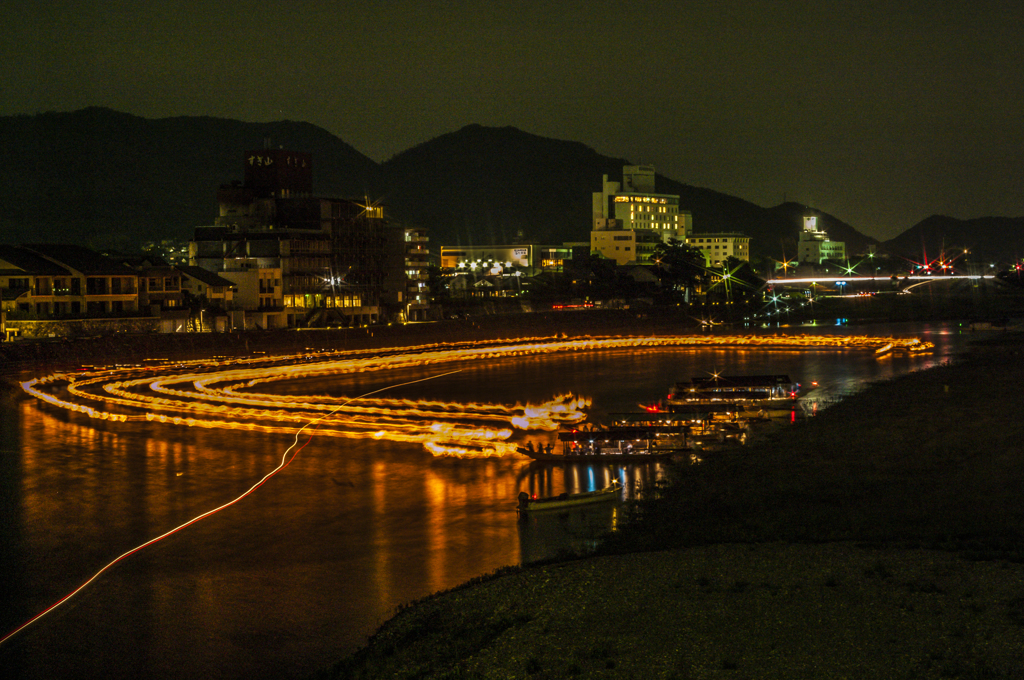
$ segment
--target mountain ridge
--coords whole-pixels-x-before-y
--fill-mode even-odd
[[[37,240],[40,234],[94,247],[130,250],[146,240],[189,239],[195,226],[212,223],[217,213],[216,188],[242,176],[244,153],[270,144],[313,153],[314,194],[380,200],[392,217],[404,223],[429,228],[432,243],[445,245],[507,243],[518,238],[545,243],[589,240],[592,192],[600,190],[602,174],[617,181],[628,160],[601,155],[585,143],[541,137],[511,126],[489,127],[474,123],[423,142],[378,163],[323,128],[300,120],[253,123],[208,116],[183,116],[149,119],[100,106],[74,111],[0,117],[0,185],[8,188],[0,197],[0,242],[16,243]],[[846,241],[851,255],[874,245],[903,254],[920,251],[923,237],[927,251],[936,250],[933,239],[974,240],[966,246],[980,256],[1015,248],[1024,252],[1024,218],[927,219],[882,244],[835,217],[795,201],[765,208],[735,196],[657,175],[656,192],[680,195],[680,208],[692,212],[695,232],[734,231],[750,235],[753,258],[794,256],[803,214],[815,214],[832,239]],[[998,237],[998,249],[990,243],[989,232]]]

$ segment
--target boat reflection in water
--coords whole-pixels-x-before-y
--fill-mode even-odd
[[[569,494],[597,491],[617,482],[623,486],[615,501],[593,503],[540,512],[527,512],[517,524],[520,543],[520,563],[525,564],[567,556],[593,553],[604,535],[615,531],[623,517],[623,503],[639,498],[652,489],[662,474],[662,466],[655,462],[625,465],[593,463],[570,463],[555,465],[533,462],[520,475],[520,488],[531,496],[552,497],[564,491]]]

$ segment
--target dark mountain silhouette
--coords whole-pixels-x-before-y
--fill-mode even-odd
[[[149,239],[190,237],[194,226],[212,224],[217,214],[216,191],[220,184],[241,178],[245,151],[263,148],[266,141],[301,151],[315,151],[314,191],[329,195],[359,196],[378,192],[378,165],[329,133],[308,123],[286,121],[260,124],[205,117],[184,117],[150,120],[102,108],[90,108],[71,113],[55,113],[0,118],[0,231],[0,242],[17,243],[41,240],[62,240],[95,247],[132,246]]]
[[[63,241],[101,248],[135,249],[143,240],[189,239],[195,226],[212,224],[217,214],[216,188],[242,178],[244,152],[269,145],[313,153],[314,192],[318,195],[381,200],[392,219],[428,228],[433,245],[509,243],[517,238],[544,243],[589,240],[592,193],[601,188],[602,175],[619,182],[626,159],[606,157],[581,143],[539,137],[511,127],[493,128],[471,125],[418,145],[379,165],[324,129],[302,122],[249,123],[208,117],[146,119],[102,108],[91,108],[69,113],[0,117],[0,242]],[[750,235],[752,258],[794,256],[804,214],[815,214],[832,239],[846,241],[850,254],[864,251],[874,240],[834,217],[793,202],[767,208],[709,189],[692,186],[658,175],[657,192],[680,195],[680,208],[692,212],[695,232],[732,231]],[[999,244],[1016,243],[1021,221],[986,218],[964,222],[935,217],[884,245],[919,253],[921,238],[960,243],[987,253],[989,235]]]
[[[397,218],[430,228],[431,242],[455,245],[510,243],[520,231],[526,239],[543,242],[588,241],[592,214],[591,193],[600,190],[603,173],[621,181],[622,166],[629,162],[602,156],[583,144],[538,137],[511,127],[493,128],[471,125],[404,151],[382,164],[387,190],[383,200]]]
[[[1024,217],[1009,218],[1005,217],[984,217],[967,220],[961,220],[943,216],[933,215],[920,222],[895,238],[881,245],[887,252],[918,262],[935,259],[945,252],[947,257],[957,256],[967,250],[966,260],[980,262],[1009,262],[1024,257]]]
[[[384,199],[394,217],[430,228],[431,240],[448,245],[509,243],[521,233],[526,240],[547,243],[568,241],[589,242],[593,192],[600,190],[603,174],[613,181],[622,181],[622,168],[629,160],[607,157],[582,144],[539,137],[511,127],[493,128],[471,125],[404,151],[382,165],[388,192]],[[792,202],[770,209],[709,189],[695,187],[658,175],[656,179],[656,192],[680,195],[680,208],[692,212],[695,232],[732,231],[751,235],[754,258],[766,255],[782,256],[784,238],[792,242],[787,254],[796,257],[796,242],[804,214],[820,215],[819,225],[837,240],[847,240],[853,251],[860,252],[875,241],[833,217]]]

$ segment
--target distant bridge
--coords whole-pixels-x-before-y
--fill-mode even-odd
[[[941,275],[931,276],[913,275],[890,277],[892,276],[820,276],[801,278],[789,278],[771,279],[765,282],[768,287],[779,287],[795,285],[824,284],[830,284],[834,286],[845,287],[846,285],[857,286],[868,283],[890,285],[894,280],[899,283],[903,293],[923,284],[947,281],[975,281],[996,279],[995,275]],[[903,281],[912,281],[915,282],[904,286]]]

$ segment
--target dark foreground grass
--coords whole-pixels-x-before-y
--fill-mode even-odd
[[[610,547],[656,549],[728,541],[881,541],[958,550],[974,550],[1024,560],[1024,404],[1021,397],[1024,360],[1019,337],[1005,337],[1006,344],[978,348],[966,362],[914,373],[860,392],[796,428],[777,429],[746,449],[707,456],[704,464],[673,467],[670,483],[658,499],[637,509],[643,518],[613,539]]]
[[[772,431],[742,451],[708,455],[700,465],[676,465],[659,496],[635,507],[631,520],[605,544],[603,556],[513,571],[411,606],[382,627],[366,648],[323,675],[348,678],[631,677],[903,677],[1024,678],[1024,410],[1021,406],[1024,338],[1007,335],[975,350],[967,360],[869,387],[800,426]]]

